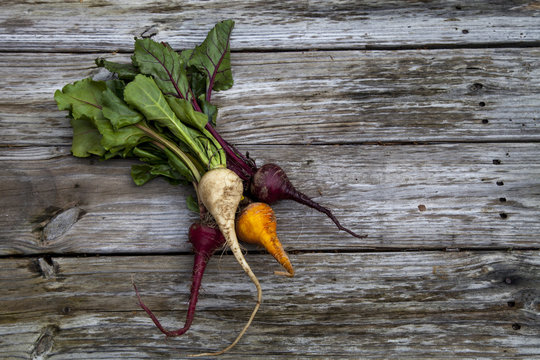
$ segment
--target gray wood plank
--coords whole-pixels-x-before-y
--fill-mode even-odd
[[[134,36],[151,36],[178,49],[195,46],[217,21],[230,17],[237,21],[231,41],[235,87],[214,97],[220,107],[219,131],[261,163],[280,162],[298,188],[332,209],[343,224],[369,236],[359,240],[338,231],[324,215],[288,201],[275,205],[279,234],[297,271],[293,279],[272,275],[279,266],[270,256],[247,245],[247,259],[263,284],[264,302],[247,335],[225,359],[381,359],[540,359],[540,162],[539,102],[540,84],[540,5],[529,1],[477,1],[471,4],[454,1],[214,1],[24,1],[3,1],[0,16],[0,194],[0,357],[8,359],[128,359],[185,358],[187,354],[216,350],[229,344],[252,312],[254,289],[232,256],[221,252],[210,262],[193,329],[183,337],[165,340],[136,303],[130,281],[133,275],[146,301],[168,328],[182,324],[186,312],[192,261],[186,228],[197,218],[185,208],[185,197],[194,191],[156,180],[138,189],[129,178],[130,160],[75,159],[68,153],[72,129],[51,98],[55,90],[84,76],[107,77],[92,63],[96,56],[127,62]]]
[[[253,49],[275,50],[280,49],[349,48],[416,46],[481,46],[487,44],[513,44],[518,45],[537,44],[540,39],[540,27],[537,18],[540,9],[536,2],[524,1],[477,1],[465,4],[457,1],[331,1],[321,0],[299,1],[204,1],[130,1],[112,2],[89,0],[68,2],[55,0],[45,1],[4,1],[0,21],[0,51],[66,51],[75,52],[129,50],[133,36],[154,36],[160,40],[167,40],[176,47],[192,47],[203,39],[209,29],[218,21],[229,18],[236,19],[237,26],[232,39],[233,48],[238,50]]]
[[[538,141],[540,137],[538,94],[540,90],[540,49],[496,49],[409,51],[349,51],[329,52],[249,53],[233,54],[232,62],[235,84],[233,88],[215,95],[214,99],[220,108],[218,130],[232,142],[242,144],[287,144],[383,142],[400,141]],[[0,145],[70,145],[72,132],[64,112],[58,111],[53,99],[54,91],[71,82],[90,76],[100,79],[107,75],[95,68],[94,59],[98,55],[44,54],[38,56],[19,53],[0,56],[0,75],[3,79],[3,96],[0,102]],[[128,55],[106,55],[111,60],[128,61]]]
[[[272,276],[272,258],[260,255],[247,255],[263,286],[264,302],[251,327],[237,347],[220,358],[286,359],[297,358],[375,359],[386,358],[415,359],[531,359],[540,357],[540,294],[539,290],[540,258],[538,251],[513,252],[464,252],[460,253],[428,252],[361,254],[300,254],[291,256],[298,273],[293,279]],[[228,345],[250,314],[254,291],[232,256],[217,257],[211,261],[204,279],[204,292],[201,296],[195,321],[190,331],[182,337],[166,340],[137,306],[130,281],[133,274],[145,300],[168,328],[183,324],[188,296],[192,256],[54,258],[0,259],[0,301],[0,343],[4,356],[10,359],[40,357],[49,359],[180,358],[202,351],[214,350]]]
[[[537,160],[540,153],[540,143],[480,143],[469,144],[330,146],[265,146],[240,147],[242,151],[248,150],[258,163],[275,162],[281,164],[297,188],[333,210],[344,226],[369,236],[364,239],[357,239],[338,231],[325,215],[290,201],[274,205],[278,220],[278,233],[287,250],[354,250],[370,248],[483,248],[538,247],[540,235],[540,164]],[[0,148],[0,193],[4,206],[0,220],[0,254],[63,253],[106,253],[122,252],[155,253],[189,250],[186,235],[188,227],[198,217],[186,209],[185,198],[194,191],[189,187],[175,187],[158,179],[138,189],[131,181],[129,169],[133,161],[120,159],[103,162],[72,157],[66,147],[30,147],[26,148]]]

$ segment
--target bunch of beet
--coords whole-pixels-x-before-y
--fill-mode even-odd
[[[67,85],[54,96],[60,110],[67,110],[74,131],[72,147],[72,154],[79,157],[98,156],[105,160],[116,157],[138,158],[143,164],[133,165],[131,174],[136,184],[141,185],[157,176],[163,176],[174,184],[187,184],[195,187],[197,199],[187,204],[200,214],[200,221],[190,226],[188,237],[195,255],[193,264],[191,294],[184,326],[176,330],[167,330],[142,300],[138,288],[133,284],[140,307],[148,314],[158,329],[168,337],[179,336],[187,332],[193,321],[202,280],[208,261],[219,248],[228,247],[257,289],[256,303],[249,319],[235,340],[222,351],[198,355],[217,355],[229,350],[238,342],[250,325],[262,302],[262,290],[258,280],[244,257],[239,241],[263,246],[283,267],[286,271],[276,271],[278,275],[294,276],[294,269],[277,235],[276,217],[270,205],[281,200],[292,200],[326,214],[338,228],[356,237],[364,237],[342,226],[329,209],[318,204],[293,186],[282,168],[275,164],[266,164],[258,168],[255,161],[244,155],[222,137],[216,129],[217,107],[211,103],[212,91],[226,90],[233,85],[230,63],[230,37],[235,22],[227,20],[219,23],[210,31],[203,43],[193,49],[176,52],[166,42],[156,42],[151,39],[136,39],[131,64],[119,64],[100,59],[95,62],[115,75],[109,80],[97,81],[89,78]]]
[[[307,196],[295,189],[282,169],[277,164],[266,164],[256,170],[242,183],[237,181],[237,207],[229,207],[230,212],[223,218],[223,210],[215,210],[215,206],[222,208],[229,206],[223,203],[224,195],[216,196],[222,202],[215,205],[214,200],[203,201],[218,225],[217,229],[214,225],[197,223],[190,226],[188,238],[192,245],[195,256],[193,267],[191,293],[185,324],[181,329],[170,331],[163,328],[159,321],[149,308],[143,303],[135,284],[134,285],[140,306],[146,311],[160,331],[168,337],[183,335],[190,327],[194,318],[196,305],[203,276],[206,266],[211,256],[227,242],[221,231],[228,233],[229,238],[234,238],[246,243],[254,244],[264,247],[284,268],[287,272],[275,271],[276,275],[294,276],[294,269],[277,235],[277,226],[275,214],[269,204],[282,200],[293,200],[322,212],[332,219],[339,229],[347,232],[356,237],[363,237],[342,226],[329,210],[315,202]],[[233,343],[218,352],[198,354],[202,356],[222,354],[233,347],[244,334],[251,323],[262,301],[262,293],[258,280],[249,269],[248,273],[258,288],[258,296],[256,305],[248,321]],[[237,213],[237,208],[244,188],[248,190],[243,193],[245,197],[253,199]],[[240,179],[233,171],[222,169],[231,179]],[[204,182],[203,191],[208,185],[213,195],[218,184],[208,184]],[[236,239],[230,249],[241,250]],[[222,181],[221,176],[214,181]],[[244,264],[249,268],[244,258]],[[228,190],[232,187],[225,186]]]

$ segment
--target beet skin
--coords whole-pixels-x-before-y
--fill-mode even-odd
[[[283,169],[275,164],[270,163],[262,166],[256,171],[251,180],[250,191],[253,196],[260,201],[268,204],[272,204],[279,200],[292,200],[312,208],[325,214],[335,223],[338,228],[356,237],[360,238],[367,237],[364,235],[359,235],[342,226],[330,210],[317,203],[304,194],[296,190],[289,180]]]

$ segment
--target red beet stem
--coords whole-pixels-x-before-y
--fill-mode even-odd
[[[342,226],[337,219],[328,208],[322,206],[304,194],[295,189],[295,188],[289,180],[285,172],[277,164],[265,164],[259,168],[252,178],[250,189],[252,195],[261,201],[266,203],[271,204],[279,200],[289,199],[305,205],[325,214],[333,221],[338,228],[358,238],[365,238],[367,235],[360,235]]]
[[[193,321],[200,288],[206,266],[210,258],[217,249],[225,244],[225,239],[219,230],[214,228],[199,224],[194,224],[190,227],[189,234],[189,239],[193,246],[195,252],[190,299],[184,327],[174,331],[170,331],[165,329],[157,318],[149,308],[144,303],[134,282],[133,284],[140,307],[148,314],[158,329],[168,337],[180,336],[186,332],[190,327]]]
[[[232,145],[222,138],[221,136],[209,122],[208,122],[205,127],[218,142],[222,147],[225,152],[226,156],[227,167],[231,170],[235,172],[241,179],[248,182],[253,175],[256,170],[256,166],[253,160],[248,158],[241,153]]]

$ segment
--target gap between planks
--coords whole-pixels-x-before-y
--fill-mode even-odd
[[[300,249],[295,249],[287,253],[297,255],[310,254],[363,254],[386,253],[430,253],[441,252],[445,253],[452,252],[466,252],[485,253],[500,252],[523,251],[540,251],[540,246],[536,247],[517,247],[459,247],[454,248],[448,247],[426,247],[418,248],[380,247],[371,247],[363,249],[322,249],[318,250]],[[109,257],[144,257],[167,256],[191,256],[194,254],[190,251],[171,251],[154,253],[148,252],[123,252],[99,253],[95,252],[91,253],[58,253],[50,252],[26,254],[22,254],[0,255],[0,260],[5,259],[23,259],[42,258],[46,261],[50,261],[53,258],[86,258]],[[245,255],[263,255],[267,254],[266,250],[258,249],[251,249],[243,251]],[[232,250],[220,251],[221,256],[233,256]]]
[[[231,48],[231,53],[245,54],[246,53],[257,53],[261,54],[270,53],[326,52],[353,51],[385,51],[438,50],[463,50],[486,49],[511,49],[534,48],[540,47],[540,41],[534,41],[532,42],[497,42],[475,43],[461,43],[451,44],[435,43],[415,44],[393,45],[367,45],[348,47],[348,46],[331,48],[308,47],[280,48],[248,48],[235,50]],[[100,50],[68,49],[60,49],[56,50],[46,49],[2,49],[0,54],[23,53],[46,53],[83,55],[88,54],[103,54],[104,50]],[[115,54],[132,54],[134,50],[114,49]]]
[[[540,143],[540,139],[518,138],[511,138],[507,139],[488,139],[484,140],[480,139],[476,140],[472,139],[455,140],[451,139],[436,141],[411,141],[395,140],[373,141],[343,142],[324,142],[300,143],[296,142],[286,143],[258,143],[234,144],[232,145],[245,147],[252,146],[256,147],[260,146],[271,147],[295,146],[293,147],[316,146],[402,146],[412,146],[448,145],[465,144],[523,144]],[[37,147],[46,148],[70,148],[72,145],[56,144],[4,144],[0,143],[0,148],[12,148],[21,149]]]

